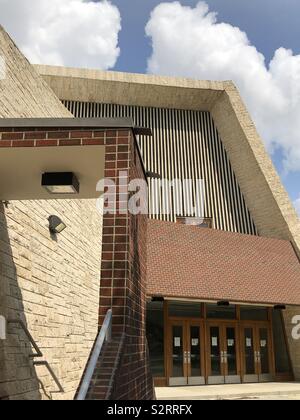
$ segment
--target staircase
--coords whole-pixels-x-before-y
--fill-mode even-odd
[[[116,335],[112,338],[112,311],[110,308],[107,313],[94,345],[83,376],[78,390],[75,397],[76,400],[105,400],[109,399],[113,391],[115,375],[119,366],[120,358],[124,340],[124,335]]]
[[[112,391],[114,379],[120,356],[122,344],[122,336],[118,337],[114,337],[110,342],[106,342],[96,365],[95,369],[90,385],[86,398],[86,400],[102,400],[109,399]]]

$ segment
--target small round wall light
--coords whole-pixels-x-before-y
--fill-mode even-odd
[[[58,234],[65,230],[67,226],[66,225],[58,216],[52,215],[48,218],[49,224],[49,228],[50,232],[54,234]]]

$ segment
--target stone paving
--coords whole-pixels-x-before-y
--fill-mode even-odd
[[[268,383],[266,384],[244,384],[209,386],[169,387],[156,388],[156,395],[158,400],[237,400],[253,400],[300,400],[300,383]]]

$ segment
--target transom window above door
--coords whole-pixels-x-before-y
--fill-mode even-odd
[[[201,303],[192,303],[176,301],[171,301],[168,305],[168,315],[171,317],[198,318],[202,318],[203,316],[202,307]]]

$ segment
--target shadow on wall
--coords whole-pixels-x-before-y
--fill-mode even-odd
[[[39,381],[34,367],[29,355],[32,351],[31,344],[22,330],[11,324],[8,328],[6,340],[0,340],[0,400],[40,400],[41,396],[39,388]],[[18,283],[16,267],[14,263],[12,249],[8,232],[7,224],[4,205],[0,202],[0,315],[2,315],[7,319],[21,319],[27,326],[22,299],[22,295]]]

